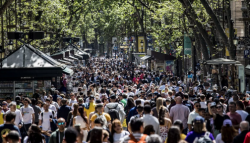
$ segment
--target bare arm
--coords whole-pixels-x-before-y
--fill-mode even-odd
[[[32,117],[32,122],[35,123],[35,116],[33,112]]]
[[[41,126],[42,124],[42,120],[39,120],[39,125],[37,126]]]
[[[188,125],[189,133],[192,129],[192,125],[190,124],[189,124]]]
[[[77,119],[73,118],[73,128],[75,124],[75,120]]]

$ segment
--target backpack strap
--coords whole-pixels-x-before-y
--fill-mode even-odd
[[[130,139],[131,140],[135,142],[138,142],[133,135],[134,134],[131,134],[129,135]]]
[[[147,135],[145,134],[144,133],[140,140],[141,141],[143,141],[143,143],[146,139]]]
[[[204,137],[208,137],[209,139],[210,134],[211,133],[207,131],[206,133],[205,131]]]

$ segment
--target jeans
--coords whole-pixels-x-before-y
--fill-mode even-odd
[[[45,135],[45,139],[46,143],[49,143],[50,136]]]

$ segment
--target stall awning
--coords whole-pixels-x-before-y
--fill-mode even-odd
[[[147,60],[152,56],[145,55],[147,56],[142,57],[141,60]]]
[[[153,51],[151,51],[151,57],[155,58],[155,59],[164,61],[167,60],[174,60],[177,58],[171,55],[164,54],[159,52]]]
[[[216,58],[218,59],[207,60],[204,64],[213,65],[217,65],[224,64],[222,65],[233,64],[239,64],[239,61],[232,60],[223,58]]]
[[[84,58],[80,55],[76,54],[72,55],[80,60],[82,60]]]
[[[74,60],[78,60],[78,59],[72,56],[69,56],[69,58]]]
[[[74,60],[68,58],[64,58],[62,59],[70,62],[74,62]]]
[[[71,76],[73,75],[74,71],[71,69],[67,67],[64,69],[63,68],[63,73],[67,74]]]
[[[58,59],[59,62],[66,64],[72,64],[69,62],[64,60]]]

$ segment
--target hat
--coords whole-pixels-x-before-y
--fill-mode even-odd
[[[210,107],[216,106],[216,103],[215,102],[211,102]]]
[[[200,96],[206,96],[204,94],[200,94]]]
[[[94,95],[90,95],[89,98],[95,98]]]
[[[204,123],[204,118],[200,116],[197,116],[193,121],[195,124]]]
[[[20,96],[16,96],[15,101],[17,101],[21,100],[21,97]]]
[[[115,99],[116,99],[116,95],[114,94],[113,94],[108,98]]]
[[[223,126],[228,126],[226,125],[232,126],[232,121],[229,119],[225,119],[223,122]]]

